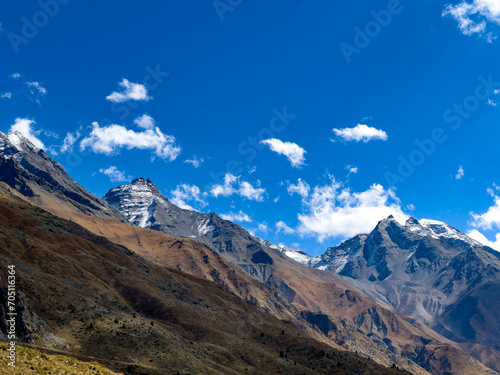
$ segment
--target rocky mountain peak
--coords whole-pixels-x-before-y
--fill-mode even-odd
[[[129,184],[121,185],[108,191],[104,198],[109,204],[117,209],[132,223],[141,227],[148,227],[154,213],[154,209],[155,203],[159,203],[166,204],[168,201],[160,192],[154,183],[149,179],[141,177],[134,180]]]
[[[406,221],[405,226],[415,225],[419,225],[419,221],[415,218],[413,217],[411,217]]]
[[[22,133],[18,131],[14,131],[7,134],[0,132],[0,152],[4,157],[9,158],[21,152],[25,153],[34,152],[38,152],[38,150],[29,139],[26,138]]]
[[[389,215],[388,217],[378,222],[377,226],[376,226],[375,230],[378,228],[385,228],[385,227],[393,225],[402,226],[399,220],[392,215]]]

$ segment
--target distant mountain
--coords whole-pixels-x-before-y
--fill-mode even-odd
[[[500,253],[484,246],[443,222],[431,220],[418,220],[411,218],[403,226],[391,216],[380,222],[370,234],[359,235],[327,250],[324,254],[312,260],[310,264],[316,268],[331,271],[343,276],[346,280],[372,298],[420,320],[443,335],[470,348],[478,343],[496,350],[483,349],[485,354],[481,354],[479,348],[474,351],[477,358],[488,357],[485,361],[496,370],[500,370],[500,357],[496,351],[500,350],[500,265]]]
[[[119,220],[124,220],[123,216],[115,209],[108,205],[105,200],[96,197],[74,181],[68,175],[62,166],[51,158],[42,150],[37,149],[27,138],[17,131],[6,134],[0,132],[0,181],[5,183],[25,196],[30,198],[34,203],[50,205],[57,211],[59,204],[52,200],[56,198],[73,206],[83,213],[95,216],[113,218]],[[62,208],[61,215],[65,214]]]

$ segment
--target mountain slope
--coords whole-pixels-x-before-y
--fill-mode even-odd
[[[477,344],[490,347],[494,350],[483,348],[491,359],[485,360],[492,368],[500,370],[500,357],[497,351],[500,349],[500,306],[500,254],[486,247],[444,223],[438,221],[409,219],[404,225],[399,224],[394,218],[390,217],[379,223],[369,235],[359,235],[327,250],[323,255],[310,262],[316,268],[331,271],[340,275],[374,299],[393,307],[399,311],[419,319],[443,335],[459,343],[471,345]],[[481,350],[476,347],[475,355],[481,359]]]
[[[16,269],[18,297],[16,301],[18,316],[17,329],[19,340],[106,363],[112,370],[146,374],[204,373],[209,374],[238,374],[243,372],[269,374],[285,372],[295,374],[357,373],[390,374],[400,372],[382,367],[371,361],[346,352],[337,351],[326,345],[301,335],[293,326],[277,319],[210,282],[156,265],[125,248],[93,234],[76,224],[52,215],[5,193],[0,193],[0,259],[3,264],[14,264]],[[5,290],[3,286],[0,295],[4,307]],[[2,320],[1,331],[5,335],[5,326]]]
[[[61,165],[49,157],[43,150],[39,150],[26,138],[18,131],[7,134],[0,132],[0,180],[13,188],[36,203],[51,205],[57,208],[52,202],[44,202],[44,197],[56,197],[64,202],[74,206],[82,212],[99,217],[111,217],[118,220],[124,220],[118,211],[111,207],[103,200],[94,196],[81,186],[72,180]]]
[[[0,342],[0,350],[2,361],[0,365],[2,368],[2,374],[8,375],[31,374],[38,374],[42,375],[54,373],[68,375],[120,375],[109,370],[105,367],[95,362],[83,362],[71,357],[59,355],[50,355],[43,352],[38,349],[17,345],[16,362],[16,367],[9,366],[6,359],[9,354],[7,350],[9,348],[8,344]]]
[[[475,365],[449,341],[415,320],[399,316],[392,311],[373,303],[342,280],[331,273],[319,271],[301,265],[284,255],[281,250],[265,246],[271,243],[255,238],[238,225],[222,219],[215,214],[205,214],[178,208],[160,193],[152,181],[141,178],[133,181],[130,185],[123,185],[111,190],[106,194],[105,199],[133,223],[152,229],[164,231],[173,235],[196,239],[208,245],[253,277],[279,290],[302,314],[305,319],[314,324],[331,340],[339,345],[372,356],[382,363],[388,360],[403,364],[403,358],[411,358],[428,371],[435,373],[445,373],[447,367],[442,364],[435,353],[439,349],[447,360],[453,362],[454,373],[468,373],[482,370],[471,370]]]
[[[140,227],[164,232],[176,237],[182,237],[194,239],[216,250],[227,259],[242,268],[253,277],[262,282],[267,283],[273,273],[269,263],[271,260],[264,251],[259,251],[262,246],[259,241],[238,225],[222,219],[214,213],[206,214],[180,208],[168,201],[159,191],[155,184],[149,179],[140,178],[127,185],[122,185],[109,191],[104,198],[110,205],[114,207],[133,224]]]

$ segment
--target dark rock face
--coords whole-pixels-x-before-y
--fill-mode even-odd
[[[463,343],[479,343],[500,350],[500,338],[497,333],[500,329],[500,254],[482,245],[444,223],[428,220],[419,221],[411,217],[403,226],[391,217],[380,222],[370,235],[359,235],[337,246],[329,248],[324,254],[311,262],[314,267],[328,270],[344,276],[346,280],[359,288],[366,294],[376,300],[389,305],[401,312],[419,319],[449,339]]]
[[[319,313],[315,313],[308,311],[304,311],[300,314],[305,320],[317,328],[326,336],[328,336],[329,332],[338,328],[336,326],[326,314]]]

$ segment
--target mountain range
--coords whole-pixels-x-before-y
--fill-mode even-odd
[[[444,336],[470,349],[482,345],[490,348],[485,351],[483,360],[498,370],[500,343],[500,253],[479,243],[443,222],[410,218],[402,225],[393,216],[379,222],[375,229],[369,234],[361,234],[334,247],[328,248],[324,254],[310,261],[310,265],[316,268],[330,271],[343,276],[345,280],[357,287],[373,299],[390,306],[403,313],[415,317]]]
[[[171,203],[149,179],[140,178],[110,190],[103,199],[96,197],[72,180],[60,165],[18,133],[0,134],[0,179],[2,186],[3,221],[1,229],[5,239],[0,242],[3,258],[17,261],[25,269],[24,306],[27,318],[24,341],[77,356],[92,357],[114,370],[147,372],[173,365],[207,373],[240,373],[244,367],[257,374],[272,363],[268,373],[348,373],[390,371],[366,360],[367,356],[381,365],[401,367],[415,374],[493,374],[500,369],[497,338],[498,326],[497,292],[498,256],[494,252],[443,223],[412,219],[403,225],[390,217],[380,222],[372,233],[359,235],[327,250],[323,255],[313,258],[297,249],[279,246],[250,234],[242,227],[214,214],[182,209]],[[91,338],[103,337],[102,347],[90,349]],[[60,306],[58,315],[48,309],[51,302]],[[287,348],[297,348],[293,365]],[[105,298],[91,297],[91,292],[97,289]],[[35,287],[38,274],[45,282]]]

